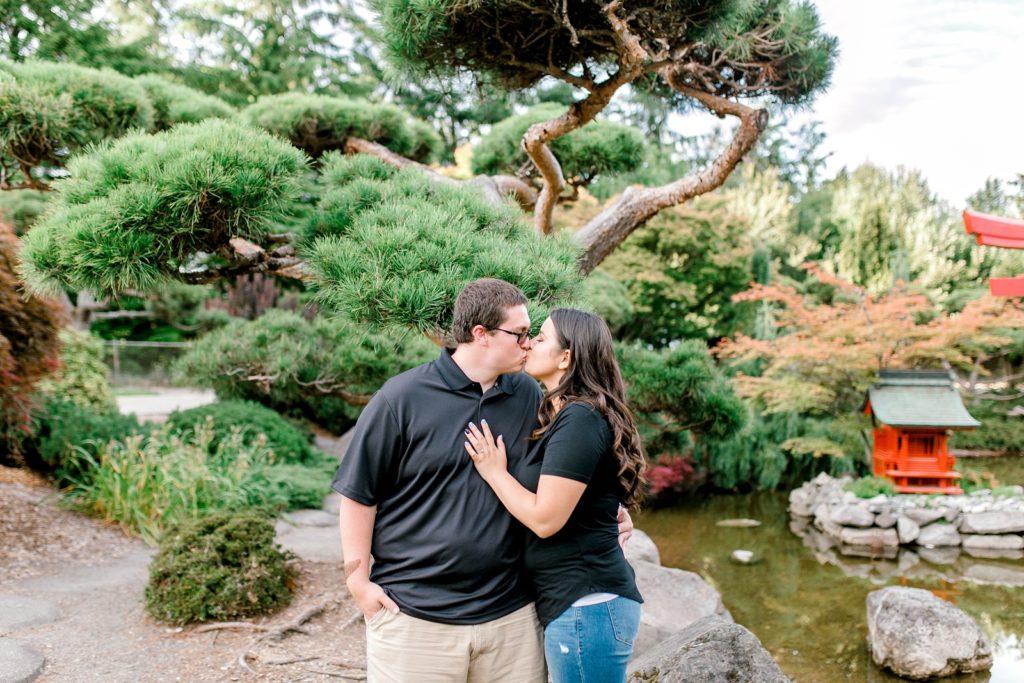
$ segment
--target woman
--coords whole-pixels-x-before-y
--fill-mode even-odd
[[[547,387],[530,451],[515,475],[508,472],[503,437],[494,438],[486,424],[468,426],[466,447],[477,469],[511,514],[532,531],[526,542],[526,565],[537,592],[536,608],[544,631],[546,661],[554,683],[593,682],[621,683],[626,680],[626,669],[639,626],[641,597],[618,542],[617,514],[620,503],[633,508],[638,502],[645,462],[636,428],[624,400],[624,389],[607,325],[597,316],[574,309],[555,309],[542,326],[529,351],[525,371]]]

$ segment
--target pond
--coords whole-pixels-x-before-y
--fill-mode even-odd
[[[754,632],[786,673],[797,683],[887,683],[903,680],[880,670],[871,663],[866,643],[865,595],[886,585],[904,585],[928,589],[959,606],[978,621],[992,643],[995,663],[990,673],[941,679],[953,682],[1021,683],[1024,679],[1024,589],[1018,586],[985,585],[958,578],[938,564],[933,568],[924,560],[915,572],[901,571],[893,560],[851,559],[854,572],[823,562],[789,527],[786,494],[773,492],[747,495],[713,496],[687,502],[682,506],[643,513],[637,517],[637,526],[649,534],[659,547],[663,564],[695,572],[716,588],[736,621]],[[1024,483],[1024,458],[1002,459],[985,458],[970,462],[969,467],[991,471],[1002,484]],[[716,527],[719,520],[749,517],[763,522],[758,528]],[[748,566],[729,560],[734,549],[752,550],[762,560]],[[1024,577],[1024,561],[1003,564]]]

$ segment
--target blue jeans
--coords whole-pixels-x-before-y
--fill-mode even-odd
[[[641,604],[627,598],[617,597],[611,601],[583,607],[570,607],[546,627],[544,633],[545,657],[553,683],[625,683],[627,666],[632,653],[633,643],[639,628]]]

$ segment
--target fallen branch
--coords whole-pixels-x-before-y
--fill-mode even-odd
[[[312,618],[319,615],[329,608],[343,601],[345,597],[339,593],[330,593],[325,596],[315,603],[307,607],[292,619],[281,624],[264,626],[254,625],[247,625],[247,622],[234,622],[233,627],[246,627],[264,631],[262,634],[250,641],[237,657],[238,665],[251,673],[256,673],[249,665],[247,659],[257,657],[252,651],[255,646],[264,641],[281,641],[288,633],[295,632],[309,634],[302,626]]]

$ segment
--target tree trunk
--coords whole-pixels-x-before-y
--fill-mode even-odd
[[[634,231],[663,209],[680,204],[692,198],[709,192],[722,185],[742,158],[754,145],[767,123],[767,112],[763,109],[754,109],[730,100],[694,90],[675,81],[674,74],[663,72],[666,81],[676,89],[695,98],[717,114],[737,116],[740,120],[740,125],[731,143],[708,168],[658,188],[628,187],[622,195],[576,233],[576,238],[583,251],[579,268],[585,276],[595,268]]]

